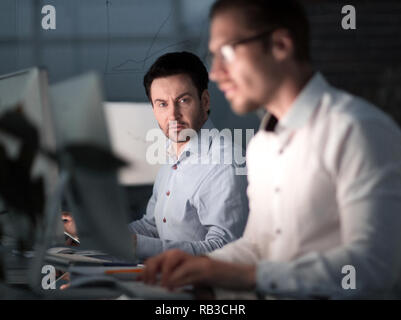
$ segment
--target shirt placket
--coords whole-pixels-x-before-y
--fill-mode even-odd
[[[286,168],[285,164],[286,160],[286,149],[294,133],[288,132],[283,132],[277,135],[275,154],[273,158],[275,163],[274,164],[275,171],[274,171],[272,188],[273,187],[273,232],[274,238],[279,241],[283,236],[286,231],[286,217],[283,211],[283,201],[284,193],[286,192],[285,188],[290,187],[284,184],[286,173]]]
[[[173,206],[172,207],[173,200],[175,196],[174,192],[174,188],[175,183],[174,183],[178,169],[179,162],[178,161],[174,164],[169,167],[170,172],[169,173],[167,182],[165,186],[165,189],[162,195],[165,199],[162,214],[159,218],[161,221],[160,225],[161,225],[162,234],[161,236],[165,237],[165,231],[169,223],[171,213]]]
[[[281,205],[280,204],[281,200],[282,184],[282,175],[280,163],[280,159],[279,155],[275,152],[274,156],[272,158],[273,163],[272,164],[274,168],[278,168],[273,172],[272,179],[272,210],[271,214],[272,216],[272,220],[271,231],[274,239],[276,240],[282,231],[282,224],[280,220]],[[277,138],[276,143],[276,149],[280,148],[279,147],[279,141]]]

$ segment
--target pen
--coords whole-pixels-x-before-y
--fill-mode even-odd
[[[80,243],[79,239],[73,236],[69,233],[65,231],[64,230],[64,234],[70,238],[75,242],[78,244],[80,244]]]
[[[143,268],[134,268],[132,269],[125,269],[107,270],[106,269],[105,274],[111,275],[112,274],[130,273],[141,273],[143,270]]]

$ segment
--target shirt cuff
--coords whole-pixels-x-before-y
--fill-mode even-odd
[[[256,277],[256,287],[257,291],[262,295],[285,295],[290,296],[298,291],[301,288],[298,288],[296,279],[294,277],[292,269],[291,264],[287,262],[282,262],[262,261],[257,264]]]
[[[163,252],[163,244],[161,240],[157,238],[148,237],[143,235],[137,234],[136,235],[137,238],[136,243],[136,255],[138,259],[142,261],[150,257],[154,256]]]

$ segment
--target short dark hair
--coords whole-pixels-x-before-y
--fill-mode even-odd
[[[294,42],[294,55],[295,59],[301,62],[310,61],[309,44],[309,23],[303,6],[296,0],[217,0],[211,8],[209,16],[211,20],[217,15],[225,11],[236,9],[241,12],[247,27],[253,30],[264,31],[278,29],[282,28],[288,30]]]
[[[151,100],[150,90],[153,80],[157,78],[166,77],[179,74],[185,74],[189,76],[197,89],[200,99],[204,90],[208,89],[208,85],[209,79],[207,70],[200,58],[193,54],[192,53],[183,51],[184,52],[178,52],[168,53],[161,56],[156,60],[145,75],[143,82],[146,92],[147,97]]]

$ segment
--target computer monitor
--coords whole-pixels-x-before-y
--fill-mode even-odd
[[[6,112],[18,108],[33,125],[38,129],[40,146],[51,150],[55,148],[55,143],[53,131],[51,123],[51,115],[47,97],[48,83],[46,70],[35,67],[0,76],[0,116]],[[54,190],[57,178],[57,167],[44,157],[38,154],[34,161],[31,175],[33,179],[39,176],[44,177],[45,187],[45,197],[48,197]],[[23,219],[17,219],[19,215],[14,215],[8,220],[16,222],[6,225],[6,236],[25,237],[32,234],[32,230],[26,229],[33,227],[28,224],[24,223]],[[4,148],[9,158],[15,158],[19,152],[21,141],[10,135],[0,132],[0,142]],[[13,214],[4,199],[0,199],[0,212],[7,212]],[[44,230],[38,230],[39,233]]]
[[[76,223],[82,249],[89,249],[100,250],[125,261],[132,262],[136,260],[132,237],[128,228],[128,203],[125,199],[123,189],[118,183],[117,170],[98,171],[82,167],[75,167],[71,168],[61,168],[60,172],[66,172],[69,177],[64,192]],[[50,90],[50,101],[53,113],[53,121],[58,151],[69,145],[90,144],[97,146],[111,153],[112,151],[108,130],[103,108],[103,99],[100,78],[94,73],[90,73],[53,85]]]
[[[160,163],[153,163],[147,159],[147,152],[156,141],[161,141],[158,139],[163,139],[163,143],[167,145],[167,139],[161,131],[155,118],[152,107],[150,103],[116,102],[104,102],[104,109],[114,152],[128,161],[129,165],[120,170],[119,175],[119,183],[126,186],[153,186],[158,172],[161,167]],[[155,130],[160,133],[156,137]]]

